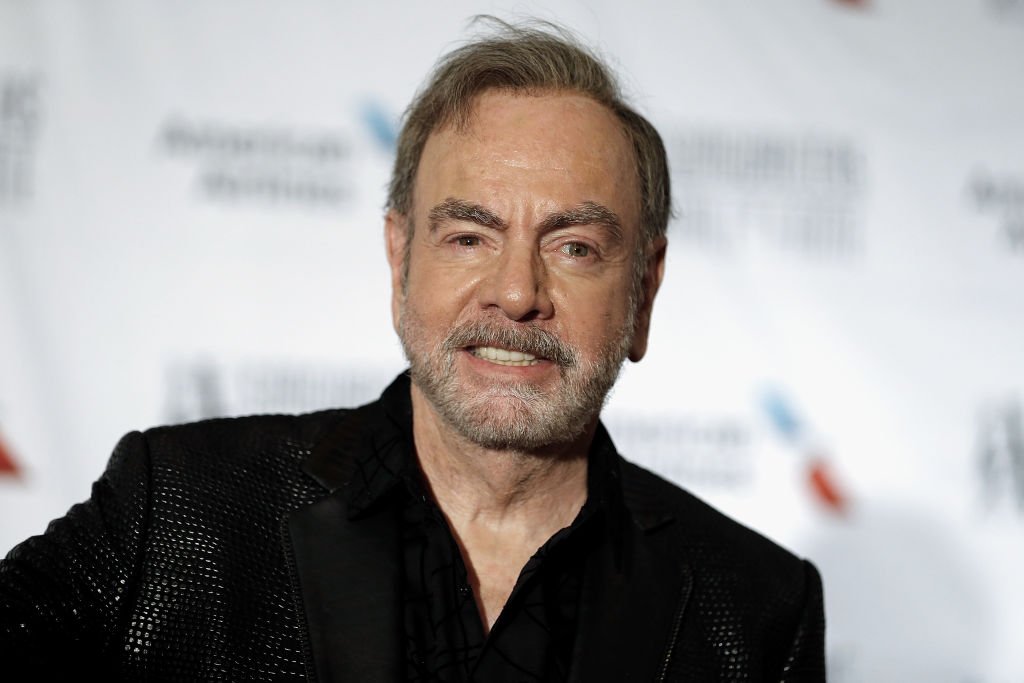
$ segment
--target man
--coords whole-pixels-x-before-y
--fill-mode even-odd
[[[0,568],[0,633],[4,667],[32,664],[37,678],[53,669],[135,680],[506,681],[823,681],[823,594],[814,566],[724,517],[669,483],[619,458],[598,416],[623,360],[644,357],[653,302],[663,275],[669,207],[668,163],[657,131],[622,101],[607,69],[558,30],[498,25],[496,32],[448,54],[406,113],[390,190],[385,232],[393,289],[391,312],[411,367],[375,402],[354,410],[216,420],[129,434],[121,441],[88,500],[12,551]]]

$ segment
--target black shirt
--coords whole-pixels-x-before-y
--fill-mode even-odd
[[[376,448],[369,449],[357,466],[357,476],[347,490],[352,517],[358,519],[362,512],[380,505],[400,506],[402,523],[403,583],[402,606],[404,617],[407,680],[419,682],[456,682],[519,683],[529,681],[564,681],[568,679],[577,622],[580,593],[586,562],[600,535],[607,532],[610,498],[622,492],[612,484],[616,463],[603,448],[592,448],[588,465],[588,499],[572,524],[553,535],[527,562],[490,633],[486,635],[461,552],[440,509],[429,494],[414,455],[409,380],[404,374],[382,394],[387,434],[377,434]]]

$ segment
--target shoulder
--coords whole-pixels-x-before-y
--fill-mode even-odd
[[[234,453],[241,455],[273,447],[289,447],[301,451],[308,451],[347,415],[352,409],[340,408],[299,414],[263,414],[214,418],[180,424],[152,427],[134,436],[143,440],[151,453],[158,454],[167,451],[186,457],[190,454],[206,454],[215,452],[222,457]]]
[[[824,604],[821,577],[814,565],[756,531],[727,516],[690,493],[655,474],[626,461],[621,468],[624,496],[646,545],[687,577],[687,615],[679,641],[688,656],[676,657],[672,671],[681,678],[721,678],[725,672],[714,663],[735,662],[754,679],[793,680],[824,680]]]
[[[734,572],[740,574],[748,584],[792,584],[792,588],[803,585],[815,571],[809,563],[775,541],[723,513],[691,493],[648,470],[624,460],[621,465],[624,498],[638,524],[650,532],[663,534],[669,551],[696,569],[703,567],[719,572]]]
[[[344,408],[304,414],[275,414],[217,418],[173,425],[164,425],[126,434],[116,446],[101,477],[94,486],[92,498],[125,501],[122,505],[151,511],[148,516],[163,523],[185,516],[228,524],[263,525],[268,529],[274,526],[279,513],[324,495],[322,487],[302,469],[319,440],[350,411]]]
[[[303,481],[302,466],[317,445],[351,410],[347,409],[332,409],[302,414],[269,414],[214,418],[179,424],[158,426],[125,434],[116,445],[105,469],[103,479],[111,482],[127,480],[155,487],[193,487],[193,482],[208,481],[213,489],[221,485],[216,482],[230,482],[232,486],[274,481],[284,484]]]

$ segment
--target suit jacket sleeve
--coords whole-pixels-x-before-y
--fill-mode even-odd
[[[803,609],[788,652],[782,678],[783,683],[818,683],[826,680],[825,665],[825,626],[822,581],[819,573],[813,564],[804,560],[805,586]]]
[[[149,492],[148,452],[144,435],[134,431],[120,439],[103,474],[93,485],[89,499],[72,507],[64,517],[52,521],[42,535],[31,537],[15,547],[0,564],[0,660],[9,667],[21,662],[32,663],[34,671],[72,667],[78,674],[97,669],[111,660],[114,652],[129,646],[121,642],[121,607],[132,600],[133,572],[144,534]]]

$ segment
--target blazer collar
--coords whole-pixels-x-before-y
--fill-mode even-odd
[[[377,513],[358,520],[350,519],[344,498],[334,492],[316,503],[298,510],[286,519],[285,538],[300,604],[304,610],[309,638],[309,652],[314,680],[360,681],[370,683],[396,683],[405,677],[400,596],[399,533],[398,506],[382,506]]]
[[[305,613],[309,636],[311,665],[318,680],[360,681],[370,683],[396,683],[404,679],[405,663],[401,600],[400,506],[379,504],[395,490],[411,460],[410,443],[391,410],[404,381],[401,376],[384,393],[381,400],[350,411],[314,448],[304,467],[328,492],[326,498],[292,513],[285,521],[284,536],[299,601]]]
[[[588,561],[581,592],[577,632],[569,683],[585,683],[596,680],[635,681],[661,681],[671,659],[693,584],[693,572],[684,560],[672,527],[675,520],[663,511],[645,511],[637,515],[627,509],[626,520],[622,527],[621,552],[617,552],[610,533],[600,544]]]
[[[397,481],[412,473],[412,414],[408,374],[403,372],[388,386],[378,400],[350,411],[337,425],[315,444],[310,456],[304,463],[304,470],[331,492],[341,490],[351,509],[351,515],[363,511],[390,491]]]

